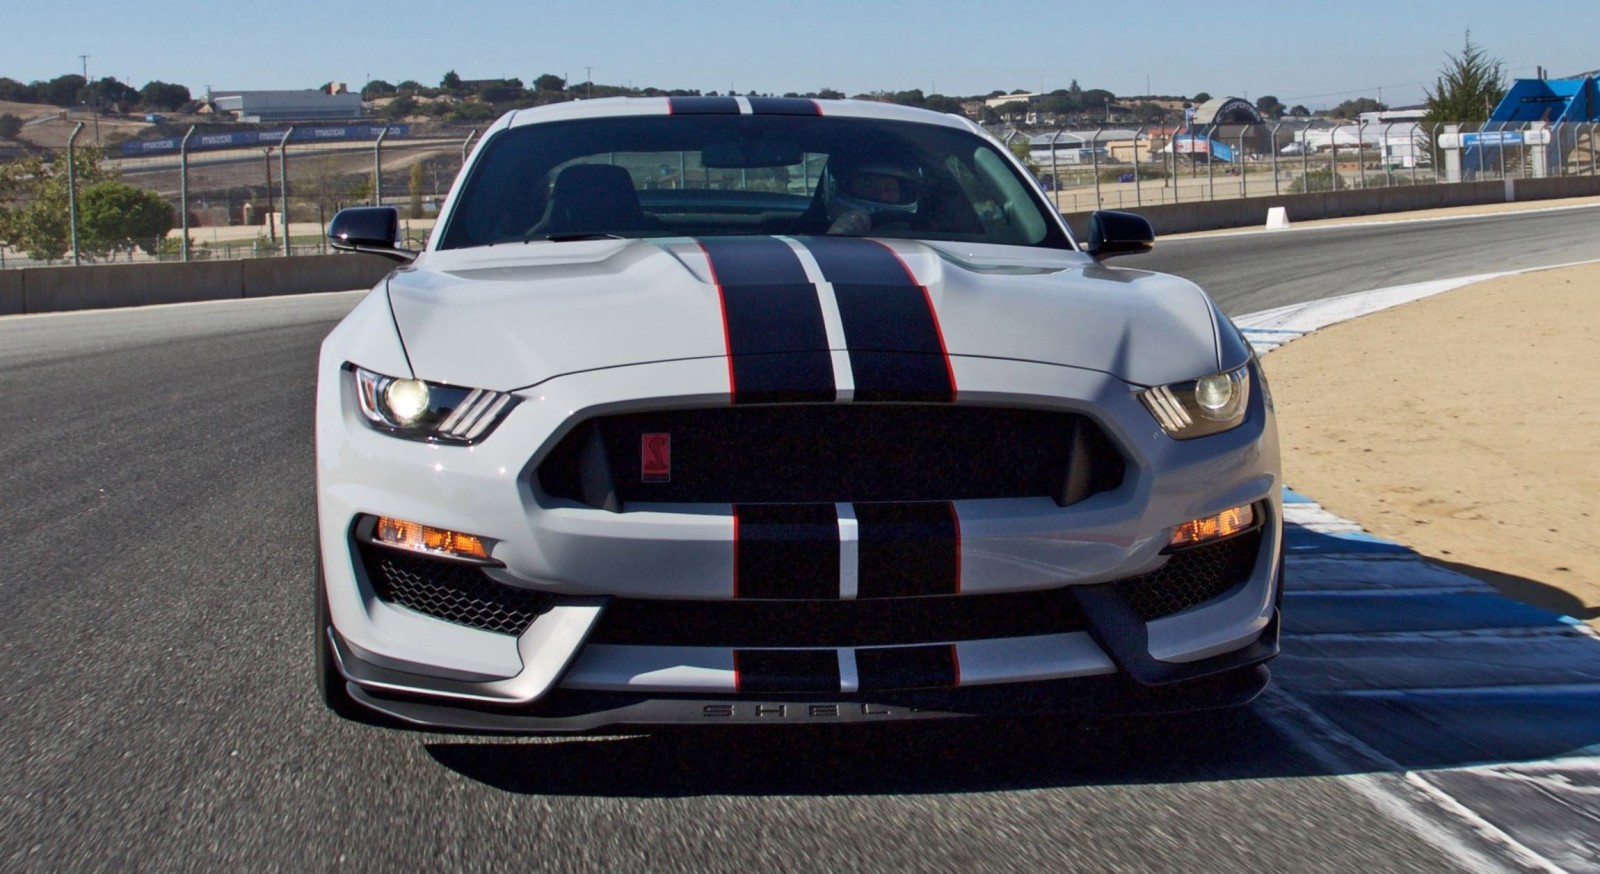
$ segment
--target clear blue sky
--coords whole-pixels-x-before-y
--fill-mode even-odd
[[[841,0],[648,3],[554,0],[450,2],[162,2],[147,4],[98,0],[8,0],[0,29],[0,74],[26,82],[80,71],[79,54],[88,54],[91,78],[111,75],[139,87],[153,78],[183,84],[198,94],[208,85],[236,89],[312,88],[331,80],[361,85],[368,77],[433,85],[451,68],[465,78],[519,77],[526,82],[547,71],[581,82],[588,66],[599,83],[742,92],[920,90],[961,96],[1003,90],[1065,88],[1072,79],[1122,95],[1154,94],[1262,96],[1319,108],[1352,97],[1381,95],[1391,106],[1420,102],[1449,51],[1459,50],[1466,30],[1515,77],[1531,77],[1537,64],[1558,76],[1600,68],[1600,4],[1592,0],[1453,0],[1303,0],[1283,2],[1014,2],[995,4],[946,0],[847,2]]]

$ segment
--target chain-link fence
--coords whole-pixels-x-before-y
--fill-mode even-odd
[[[1065,213],[1101,208],[1132,209],[1147,205],[1382,187],[1599,174],[1600,122],[1426,124],[1412,122],[1278,123],[1258,125],[1221,125],[1197,130],[1149,127],[1001,131],[1000,136],[1026,162]]]
[[[1203,129],[1148,127],[997,131],[997,135],[1022,157],[1063,212],[1351,189],[1600,174],[1600,122],[1544,124],[1284,121],[1257,125],[1218,125]],[[406,126],[337,128],[305,126],[274,130],[186,136],[128,146],[110,157],[127,183],[156,192],[173,205],[180,219],[161,255],[122,251],[116,260],[193,260],[328,252],[324,231],[331,216],[345,206],[381,203],[398,208],[407,245],[424,246],[437,213],[478,134],[473,129],[413,129]],[[17,267],[60,262],[34,262],[0,240],[0,267]],[[697,167],[665,168],[692,180]]]
[[[154,192],[173,205],[177,219],[164,252],[154,256],[142,251],[121,251],[110,260],[125,261],[222,259],[328,253],[324,230],[334,213],[347,206],[383,204],[398,208],[405,245],[424,246],[440,207],[478,134],[475,129],[448,129],[390,137],[398,128],[374,127],[371,139],[315,138],[316,132],[342,129],[307,127],[248,132],[249,145],[240,145],[241,135],[215,135],[221,146],[202,147],[196,134],[171,139],[172,147],[152,155],[108,155],[106,163],[116,166],[123,182]],[[73,263],[77,245],[60,261],[29,260],[16,245],[0,245],[3,267],[37,266],[49,263]]]

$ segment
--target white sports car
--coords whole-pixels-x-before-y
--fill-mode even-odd
[[[597,99],[513,112],[494,123],[459,176],[424,252],[397,249],[392,208],[346,209],[329,227],[335,245],[404,261],[323,342],[316,412],[319,678],[326,703],[341,715],[391,724],[496,732],[571,732],[616,724],[833,722],[1066,711],[1133,712],[1241,705],[1261,691],[1277,648],[1282,539],[1278,446],[1268,390],[1248,344],[1202,289],[1172,276],[1101,266],[1106,257],[1149,250],[1152,230],[1139,216],[1098,212],[1081,247],[1013,154],[965,118],[877,103],[776,98]]]

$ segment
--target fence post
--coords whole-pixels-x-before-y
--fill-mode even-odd
[[[191,256],[189,234],[189,219],[187,209],[188,200],[187,195],[187,177],[188,173],[187,154],[187,146],[190,138],[198,127],[192,124],[180,142],[180,187],[181,239],[181,260],[186,263],[190,261]]]
[[[1271,142],[1272,162],[1274,178],[1274,196],[1280,195],[1279,166],[1278,135],[1283,123],[1280,121],[1271,128]]]
[[[1240,198],[1247,198],[1247,188],[1244,144],[1250,125],[1244,125],[1239,136],[1237,150],[1235,154],[1235,163],[1239,171],[1240,179]]]
[[[1387,187],[1393,187],[1394,183],[1392,163],[1390,154],[1389,137],[1394,122],[1385,123],[1381,133],[1380,158],[1384,166]]]
[[[282,209],[283,247],[282,251],[285,258],[291,254],[290,233],[290,211],[287,176],[287,167],[286,160],[287,144],[296,127],[291,125],[280,140],[279,149],[280,188]]]
[[[1339,189],[1339,177],[1337,165],[1338,153],[1338,143],[1337,138],[1341,128],[1336,122],[1331,131],[1330,140],[1330,191],[1335,191]]]
[[[1140,139],[1145,129],[1142,124],[1135,132],[1134,143],[1132,153],[1132,158],[1136,200],[1136,207],[1142,207],[1142,196],[1140,182],[1140,158],[1139,147]]]
[[[388,126],[384,126],[380,132],[375,142],[374,157],[374,206],[382,206],[382,144],[389,130]]]
[[[471,145],[478,132],[476,129],[472,129],[463,142],[461,149],[462,160],[465,163],[470,153]],[[680,175],[680,184],[683,178]]]
[[[1302,177],[1302,193],[1309,193],[1309,158],[1310,154],[1309,137],[1310,123],[1308,120],[1301,129]]]
[[[1058,130],[1053,133],[1050,141],[1052,186],[1053,200],[1059,213],[1061,205],[1060,196],[1061,180],[1059,175],[1056,148],[1056,143],[1062,131]]]
[[[1097,143],[1101,131],[1098,127],[1091,138],[1090,146],[1095,184],[1095,210],[1100,209],[1102,205],[1101,194],[1101,183],[1099,171]]]
[[[1364,120],[1358,120],[1356,129],[1357,133],[1358,156],[1357,158],[1360,187],[1364,190],[1367,186],[1367,181],[1364,157],[1364,130],[1366,123]]]
[[[1600,143],[1597,143],[1597,131],[1600,131],[1600,121],[1591,122],[1591,126],[1589,140],[1589,144],[1591,155],[1591,176],[1600,175]]]
[[[1206,130],[1205,135],[1207,146],[1207,180],[1208,200],[1215,201],[1214,176],[1214,155],[1213,151],[1215,124]]]
[[[1418,184],[1418,170],[1420,163],[1420,156],[1417,149],[1416,137],[1418,126],[1415,122],[1411,122],[1408,131],[1408,151],[1411,159],[1412,183],[1414,186]]]
[[[67,147],[68,157],[69,212],[72,254],[74,267],[80,265],[77,192],[75,181],[75,142],[84,127],[84,123],[78,122],[69,138]]]

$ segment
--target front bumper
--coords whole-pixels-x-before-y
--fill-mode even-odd
[[[1226,434],[1182,443],[1165,437],[1125,384],[1098,373],[1001,360],[958,360],[963,402],[1051,407],[1095,415],[1129,458],[1123,485],[1068,507],[1043,499],[959,501],[960,585],[952,600],[1054,590],[1071,600],[1082,623],[1050,629],[862,645],[776,647],[823,672],[754,671],[739,658],[768,647],[721,642],[644,644],[589,639],[613,598],[714,604],[735,599],[736,529],[729,506],[651,506],[620,513],[547,500],[532,473],[541,456],[586,411],[637,408],[642,378],[685,389],[650,404],[695,407],[727,402],[724,361],[686,361],[563,377],[522,394],[524,401],[488,440],[474,447],[441,447],[400,440],[370,430],[338,387],[342,359],[325,353],[318,416],[318,509],[331,627],[324,629],[352,697],[366,706],[419,726],[490,731],[582,731],[614,724],[849,720],[1077,710],[1143,712],[1241,703],[1257,693],[1266,672],[1254,669],[1277,653],[1277,575],[1282,545],[1276,437],[1264,391],[1255,393],[1246,425]],[[496,580],[549,594],[555,604],[518,635],[492,632],[424,614],[379,596],[351,535],[356,520],[368,514],[390,515],[477,534],[490,541]],[[1116,583],[1157,570],[1172,525],[1246,503],[1260,507],[1263,531],[1249,573],[1224,592],[1160,618],[1140,619]]]

